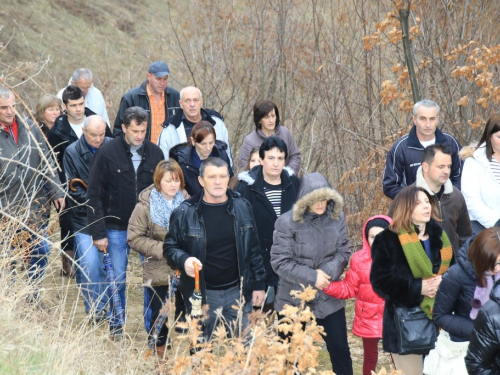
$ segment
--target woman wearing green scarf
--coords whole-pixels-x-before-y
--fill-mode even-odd
[[[394,204],[393,223],[376,237],[372,246],[372,256],[373,260],[370,278],[373,288],[382,298],[386,299],[383,321],[383,346],[385,351],[391,353],[395,366],[406,375],[422,375],[422,355],[398,355],[397,333],[394,321],[394,306],[413,307],[419,305],[431,320],[435,295],[441,281],[441,276],[449,267],[453,259],[453,252],[447,235],[439,224],[433,200],[425,190],[414,186],[410,186],[403,189],[395,199]]]

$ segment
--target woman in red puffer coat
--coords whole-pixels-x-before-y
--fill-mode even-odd
[[[390,217],[382,215],[377,215],[368,219],[363,228],[363,248],[353,255],[350,262],[350,268],[347,272],[344,280],[331,282],[329,286],[323,291],[330,296],[340,299],[356,298],[354,322],[352,331],[354,335],[361,337],[363,341],[364,358],[363,365],[363,375],[369,375],[375,370],[378,359],[378,342],[382,335],[382,327],[384,306],[385,300],[376,294],[373,289],[370,282],[370,273],[372,261],[371,254],[371,247],[376,235],[389,226],[392,221]]]

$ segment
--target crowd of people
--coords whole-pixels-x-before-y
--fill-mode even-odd
[[[244,138],[236,168],[223,115],[204,106],[201,89],[189,85],[179,92],[167,85],[170,71],[165,61],[150,64],[144,83],[124,93],[112,128],[102,93],[94,86],[91,70],[77,69],[59,94],[40,97],[33,114],[37,124],[18,115],[16,95],[8,89],[0,89],[1,208],[5,218],[19,218],[30,227],[28,279],[35,289],[29,303],[40,303],[38,287],[46,267],[49,250],[46,227],[52,201],[59,218],[64,275],[76,278],[90,322],[108,322],[112,339],[121,340],[124,333],[126,301],[126,274],[130,249],[140,254],[143,266],[144,296],[144,324],[160,359],[172,342],[166,323],[152,333],[166,299],[173,276],[180,280],[175,294],[175,319],[181,322],[198,307],[194,289],[199,287],[202,303],[208,305],[200,339],[207,343],[219,322],[217,312],[221,312],[230,335],[244,335],[252,307],[281,317],[284,306],[300,304],[289,292],[312,285],[318,292],[308,305],[325,334],[324,339],[335,374],[353,374],[348,338],[344,299],[356,298],[353,333],[362,338],[364,352],[363,375],[376,370],[379,340],[397,368],[407,374],[447,374],[446,365],[456,373],[500,374],[499,348],[500,254],[500,116],[491,116],[478,143],[464,148],[457,140],[438,128],[440,107],[431,99],[414,103],[411,132],[397,140],[388,153],[383,178],[383,191],[392,201],[388,214],[369,217],[362,228],[363,247],[352,256],[342,196],[321,173],[301,170],[301,153],[289,129],[281,124],[278,106],[268,99],[256,102],[253,109],[254,130]],[[110,257],[116,278],[117,290],[109,290],[103,257]],[[233,306],[242,293],[244,300],[241,323]],[[282,340],[290,340],[290,333],[278,332]],[[443,348],[454,354],[442,359]],[[185,326],[177,325],[176,330],[186,332]],[[402,319],[409,314],[418,318]],[[199,272],[199,286],[194,281]]]

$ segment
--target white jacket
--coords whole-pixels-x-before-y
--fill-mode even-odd
[[[176,128],[173,124],[170,124],[166,127],[162,129],[158,139],[158,145],[162,150],[166,159],[168,159],[170,149],[178,144],[187,142],[186,134],[183,122]],[[233,166],[233,161],[231,153],[231,149],[228,137],[228,131],[223,121],[218,116],[211,116],[215,123],[214,128],[216,135],[216,139],[225,142],[228,146],[226,150],[231,164],[231,169]]]
[[[463,167],[461,183],[461,190],[466,202],[469,214],[470,220],[475,220],[487,228],[493,227],[496,222],[500,219],[500,186],[496,180],[490,168],[490,163],[487,158],[485,144],[483,144],[471,154],[471,147],[465,148],[460,154],[465,161]]]
[[[108,126],[110,126],[109,118],[107,113],[106,104],[102,94],[100,90],[98,89],[92,84],[85,98],[85,106],[91,110],[95,113],[101,116]],[[62,100],[62,94],[66,87],[57,92],[57,97]],[[72,79],[71,77],[68,83],[68,86],[72,84]]]

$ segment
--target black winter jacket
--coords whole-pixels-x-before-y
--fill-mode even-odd
[[[48,132],[47,138],[52,148],[57,155],[57,161],[62,170],[59,172],[59,176],[62,183],[66,182],[66,178],[63,166],[63,160],[65,151],[67,147],[78,140],[78,137],[71,127],[66,113],[63,113],[57,118],[53,127]],[[88,108],[85,107],[85,116],[91,116],[96,114]],[[106,137],[113,137],[112,133],[108,126],[106,126]]]
[[[271,267],[271,248],[273,244],[273,235],[275,227],[275,223],[278,218],[274,209],[264,192],[264,179],[262,170],[262,166],[258,165],[249,171],[242,172],[237,176],[240,181],[236,189],[246,200],[250,202],[257,225],[258,232],[261,249],[261,253],[266,271],[266,285],[271,286],[278,286],[278,276]],[[300,182],[291,168],[285,167],[281,174],[282,189],[281,204],[281,215],[290,210],[291,210],[296,201]]]
[[[170,267],[184,271],[184,262],[190,257],[196,257],[205,265],[206,253],[206,240],[204,220],[202,214],[202,202],[204,191],[200,192],[184,202],[173,211],[170,220],[170,228],[167,234],[164,245],[164,255]],[[265,271],[262,261],[255,223],[250,205],[240,194],[228,189],[227,194],[229,200],[228,211],[234,218],[234,229],[236,236],[236,242],[239,274],[243,279],[243,294],[246,300],[250,302],[252,291],[265,290]],[[179,289],[189,310],[191,306],[189,299],[194,289],[194,278],[189,277],[186,273],[182,271]],[[200,272],[200,285],[204,305],[206,302],[205,293],[204,268]]]
[[[490,301],[481,308],[474,323],[474,329],[471,336],[467,354],[465,360],[468,373],[474,375],[496,375],[500,374],[500,281],[497,281],[490,295]]]
[[[469,247],[475,236],[467,241],[459,250],[456,263],[444,274],[436,296],[433,311],[433,319],[438,326],[448,332],[452,341],[459,342],[468,341],[473,330],[473,322],[470,317],[471,307],[471,302],[473,298],[477,280],[473,266],[468,257],[468,253]]]
[[[399,306],[412,307],[419,305],[424,298],[421,294],[422,278],[414,278],[397,234],[386,229],[375,237],[372,247],[372,265],[370,278],[374,291],[386,300],[383,319],[383,347],[385,351],[398,354],[397,343],[397,334],[394,321],[394,309],[395,305]],[[441,235],[443,230],[437,222],[432,219],[426,224],[426,231],[429,236],[433,268],[433,273],[437,273],[441,265],[441,256],[440,251],[442,247]]]
[[[393,200],[401,189],[414,183],[416,179],[416,173],[422,161],[424,148],[417,137],[415,125],[413,126],[409,133],[396,141],[388,152],[383,177],[383,190],[385,195]],[[436,128],[435,137],[436,139],[435,144],[444,144],[449,147],[452,152],[452,163],[450,179],[455,186],[460,190],[461,171],[461,161],[458,152],[462,147],[458,141],[448,133],[444,133]]]
[[[88,198],[87,215],[90,226],[89,231],[95,241],[107,237],[105,229],[127,230],[128,222],[132,212],[137,202],[140,192],[152,184],[154,171],[158,163],[164,159],[163,153],[159,147],[146,140],[137,152],[143,157],[136,173],[131,158],[130,148],[123,135],[108,142],[97,150],[90,170],[88,190],[87,194]]]
[[[177,161],[181,167],[184,176],[185,184],[185,189],[191,197],[193,196],[203,189],[198,180],[198,176],[200,175],[199,170],[192,162],[192,154],[193,146],[188,146],[186,142],[173,147],[169,153],[169,157]],[[224,160],[229,166],[230,179],[234,175],[229,158],[226,152],[227,144],[224,142],[216,140],[212,153],[214,157],[218,157]]]
[[[71,179],[76,178],[82,179],[88,186],[89,174],[94,155],[87,146],[83,134],[77,141],[73,143],[66,149],[63,160],[63,168],[68,184]],[[88,233],[87,223],[88,225],[86,204],[87,202],[87,189],[83,187],[79,182],[73,185],[77,190],[75,193],[68,188],[68,193],[72,199],[68,199],[66,208],[71,222],[71,227],[74,232]],[[106,137],[101,146],[110,141],[112,138]]]
[[[118,136],[122,134],[122,130],[123,118],[125,110],[130,107],[137,106],[149,111],[151,107],[147,93],[146,86],[148,81],[146,80],[141,85],[131,89],[124,94],[121,100],[117,115],[115,119],[113,131],[114,135]],[[165,108],[166,118],[175,114],[180,109],[179,104],[180,96],[178,91],[168,86],[165,89]],[[151,116],[149,116],[148,125],[146,135],[146,140],[151,140]]]

